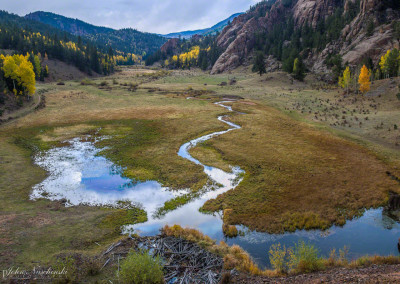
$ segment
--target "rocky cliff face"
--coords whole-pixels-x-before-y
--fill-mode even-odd
[[[364,0],[360,2],[360,12],[354,20],[342,30],[342,39],[340,42],[340,53],[343,57],[343,61],[354,65],[360,62],[366,56],[371,57],[376,63],[386,50],[398,47],[398,43],[393,34],[393,30],[391,24],[394,20],[399,20],[400,12],[396,8],[396,1],[368,0]],[[372,35],[368,36],[366,32],[366,26],[371,20],[374,24],[374,30]]]
[[[290,10],[284,7],[281,0],[278,0],[271,8],[271,9],[263,13],[263,8],[261,4],[255,9],[249,13],[243,14],[235,19],[232,23],[225,28],[220,35],[217,40],[218,45],[225,51],[216,62],[213,67],[211,73],[212,74],[218,73],[233,69],[241,64],[248,55],[252,52],[255,41],[254,33],[271,29],[274,24],[285,19]]]
[[[274,24],[285,21],[292,16],[296,28],[301,28],[305,23],[315,28],[319,20],[324,19],[331,15],[339,8],[343,8],[345,12],[359,3],[359,12],[350,24],[343,28],[340,38],[327,44],[323,51],[310,50],[305,61],[309,69],[317,73],[325,73],[329,72],[324,62],[328,55],[332,53],[341,53],[343,61],[355,66],[367,56],[377,62],[386,50],[399,46],[399,42],[394,38],[391,22],[400,20],[400,0],[394,0],[294,0],[290,2],[282,0],[278,0],[269,9],[265,9],[266,2],[259,5],[254,9],[236,18],[232,23],[223,30],[217,40],[219,45],[224,51],[213,67],[211,73],[213,74],[230,70],[240,65],[250,55],[253,50],[256,32],[269,32]],[[372,35],[367,36],[366,29],[370,21],[374,22],[374,30]],[[266,10],[265,15],[261,12]]]
[[[162,53],[169,54],[173,54],[177,53],[178,46],[179,42],[179,39],[177,38],[173,38],[169,40],[163,45],[162,45],[160,49]]]
[[[293,10],[293,16],[297,27],[300,27],[307,23],[314,28],[316,27],[318,21],[328,16],[333,14],[335,10],[340,4],[341,0],[298,0],[296,4],[294,5]]]

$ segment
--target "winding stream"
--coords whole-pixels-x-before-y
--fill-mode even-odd
[[[189,150],[198,144],[212,138],[242,128],[227,120],[225,116],[219,116],[219,120],[231,127],[226,130],[213,133],[197,138],[182,145],[178,152],[179,156],[203,167],[212,183],[205,186],[201,191],[201,195],[182,206],[161,216],[157,216],[156,211],[167,201],[179,196],[191,192],[187,190],[172,191],[155,181],[135,182],[122,176],[123,169],[117,166],[105,158],[98,155],[102,150],[95,147],[93,142],[84,140],[72,139],[67,146],[52,149],[36,156],[35,163],[48,171],[49,175],[42,183],[34,186],[30,199],[45,198],[52,200],[65,200],[67,207],[82,204],[94,206],[124,207],[127,203],[139,205],[148,212],[148,219],[146,223],[125,226],[122,231],[127,234],[134,232],[144,235],[156,235],[163,226],[177,224],[198,229],[212,238],[218,240],[225,240],[229,245],[238,244],[248,251],[259,265],[263,267],[269,263],[268,256],[268,250],[270,245],[277,242],[290,246],[299,240],[311,241],[320,249],[321,254],[327,256],[332,248],[340,249],[347,245],[349,249],[349,257],[354,258],[364,254],[398,255],[397,240],[400,236],[400,224],[394,220],[382,209],[370,209],[360,218],[348,221],[344,227],[332,227],[326,231],[315,230],[311,231],[300,230],[294,233],[276,234],[253,232],[242,226],[237,227],[245,234],[235,238],[225,239],[222,230],[222,219],[220,214],[203,214],[198,210],[207,200],[215,198],[220,194],[235,188],[241,181],[244,171],[238,167],[232,167],[232,172],[229,173],[217,168],[205,165],[190,155]],[[230,106],[225,105],[228,101],[215,103],[229,111],[233,111]]]
[[[178,155],[196,164],[203,166],[204,171],[215,184],[220,184],[219,188],[213,190],[207,185],[200,191],[204,193],[199,197],[175,210],[168,213],[161,217],[155,217],[150,212],[149,220],[145,223],[127,226],[122,230],[127,233],[136,231],[143,235],[154,235],[158,234],[160,229],[166,225],[180,224],[178,225],[197,228],[207,235],[212,236],[222,233],[222,220],[220,214],[204,214],[199,211],[200,207],[208,200],[215,198],[219,195],[236,187],[241,181],[240,175],[244,173],[239,167],[233,167],[231,174],[217,168],[208,166],[203,164],[189,154],[189,150],[198,144],[217,136],[222,135],[231,131],[242,128],[240,126],[226,120],[224,116],[219,116],[218,119],[232,127],[226,130],[212,133],[195,139],[182,145],[178,151]],[[226,101],[215,103],[218,105],[232,111],[232,107],[224,105]]]

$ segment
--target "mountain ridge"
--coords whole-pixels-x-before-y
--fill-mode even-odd
[[[141,55],[145,55],[154,52],[158,49],[165,43],[166,39],[158,35],[151,33],[143,32],[130,28],[126,28],[117,30],[115,29],[93,25],[78,19],[74,19],[50,12],[37,11],[27,14],[24,18],[44,23],[63,31],[70,33],[74,35],[83,37],[103,45],[110,46],[114,49],[127,53],[132,53]]]
[[[167,38],[179,38],[180,36],[183,38],[189,38],[193,36],[194,35],[206,35],[211,34],[222,31],[228,23],[235,19],[237,17],[243,14],[241,11],[240,13],[236,13],[232,15],[226,19],[219,22],[213,26],[209,28],[194,30],[183,31],[170,33],[168,34],[160,35]]]

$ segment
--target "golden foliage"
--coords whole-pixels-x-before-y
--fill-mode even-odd
[[[351,83],[351,73],[349,67],[347,67],[344,71],[342,76],[340,77],[339,78],[339,86],[348,90],[349,87]]]
[[[1,55],[0,58],[2,62],[2,69],[4,73],[4,77],[12,80],[14,84],[13,92],[17,95],[17,88],[20,88],[19,94],[26,94],[30,95],[34,94],[35,90],[35,76],[34,69],[32,64],[29,60],[29,55],[16,55],[18,54],[12,56],[8,55],[7,56]]]
[[[175,55],[171,58],[171,62],[164,62],[168,65],[168,63],[172,64],[176,64],[178,61],[179,60],[180,67],[185,68],[185,67],[189,67],[192,65],[197,64],[198,57],[200,52],[200,48],[199,46],[195,46],[191,48],[189,52],[183,53],[178,56],[179,55]]]
[[[388,50],[385,55],[382,56],[380,60],[379,65],[382,71],[385,73],[387,72],[387,60],[391,52],[391,50]]]
[[[370,81],[370,72],[368,69],[364,64],[363,66],[360,73],[358,82],[360,86],[359,90],[363,93],[365,93],[369,91],[371,82]]]

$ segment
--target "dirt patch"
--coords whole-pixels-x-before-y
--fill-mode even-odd
[[[240,103],[247,105],[254,105],[252,106],[256,105],[256,103],[245,101],[241,101]]]
[[[233,283],[252,283],[256,284],[263,283],[318,283],[392,283],[400,283],[400,265],[371,265],[373,266],[353,269],[349,268],[339,268],[317,273],[304,274],[295,276],[276,278],[251,276],[243,274],[240,274],[233,277]]]
[[[8,236],[9,226],[10,228],[12,221],[18,216],[15,214],[11,214],[9,215],[0,215],[0,244],[5,245],[9,245],[13,243],[12,239]]]
[[[40,212],[42,213],[38,213],[38,215],[27,220],[28,224],[33,227],[40,228],[46,225],[48,225],[54,223],[51,218],[49,214]]]
[[[74,66],[58,60],[51,60],[47,59],[43,61],[43,65],[47,65],[49,70],[49,77],[44,80],[47,82],[51,82],[71,80],[77,80],[89,77],[97,77],[100,75],[94,73],[90,76],[87,74],[81,71],[76,67]]]

